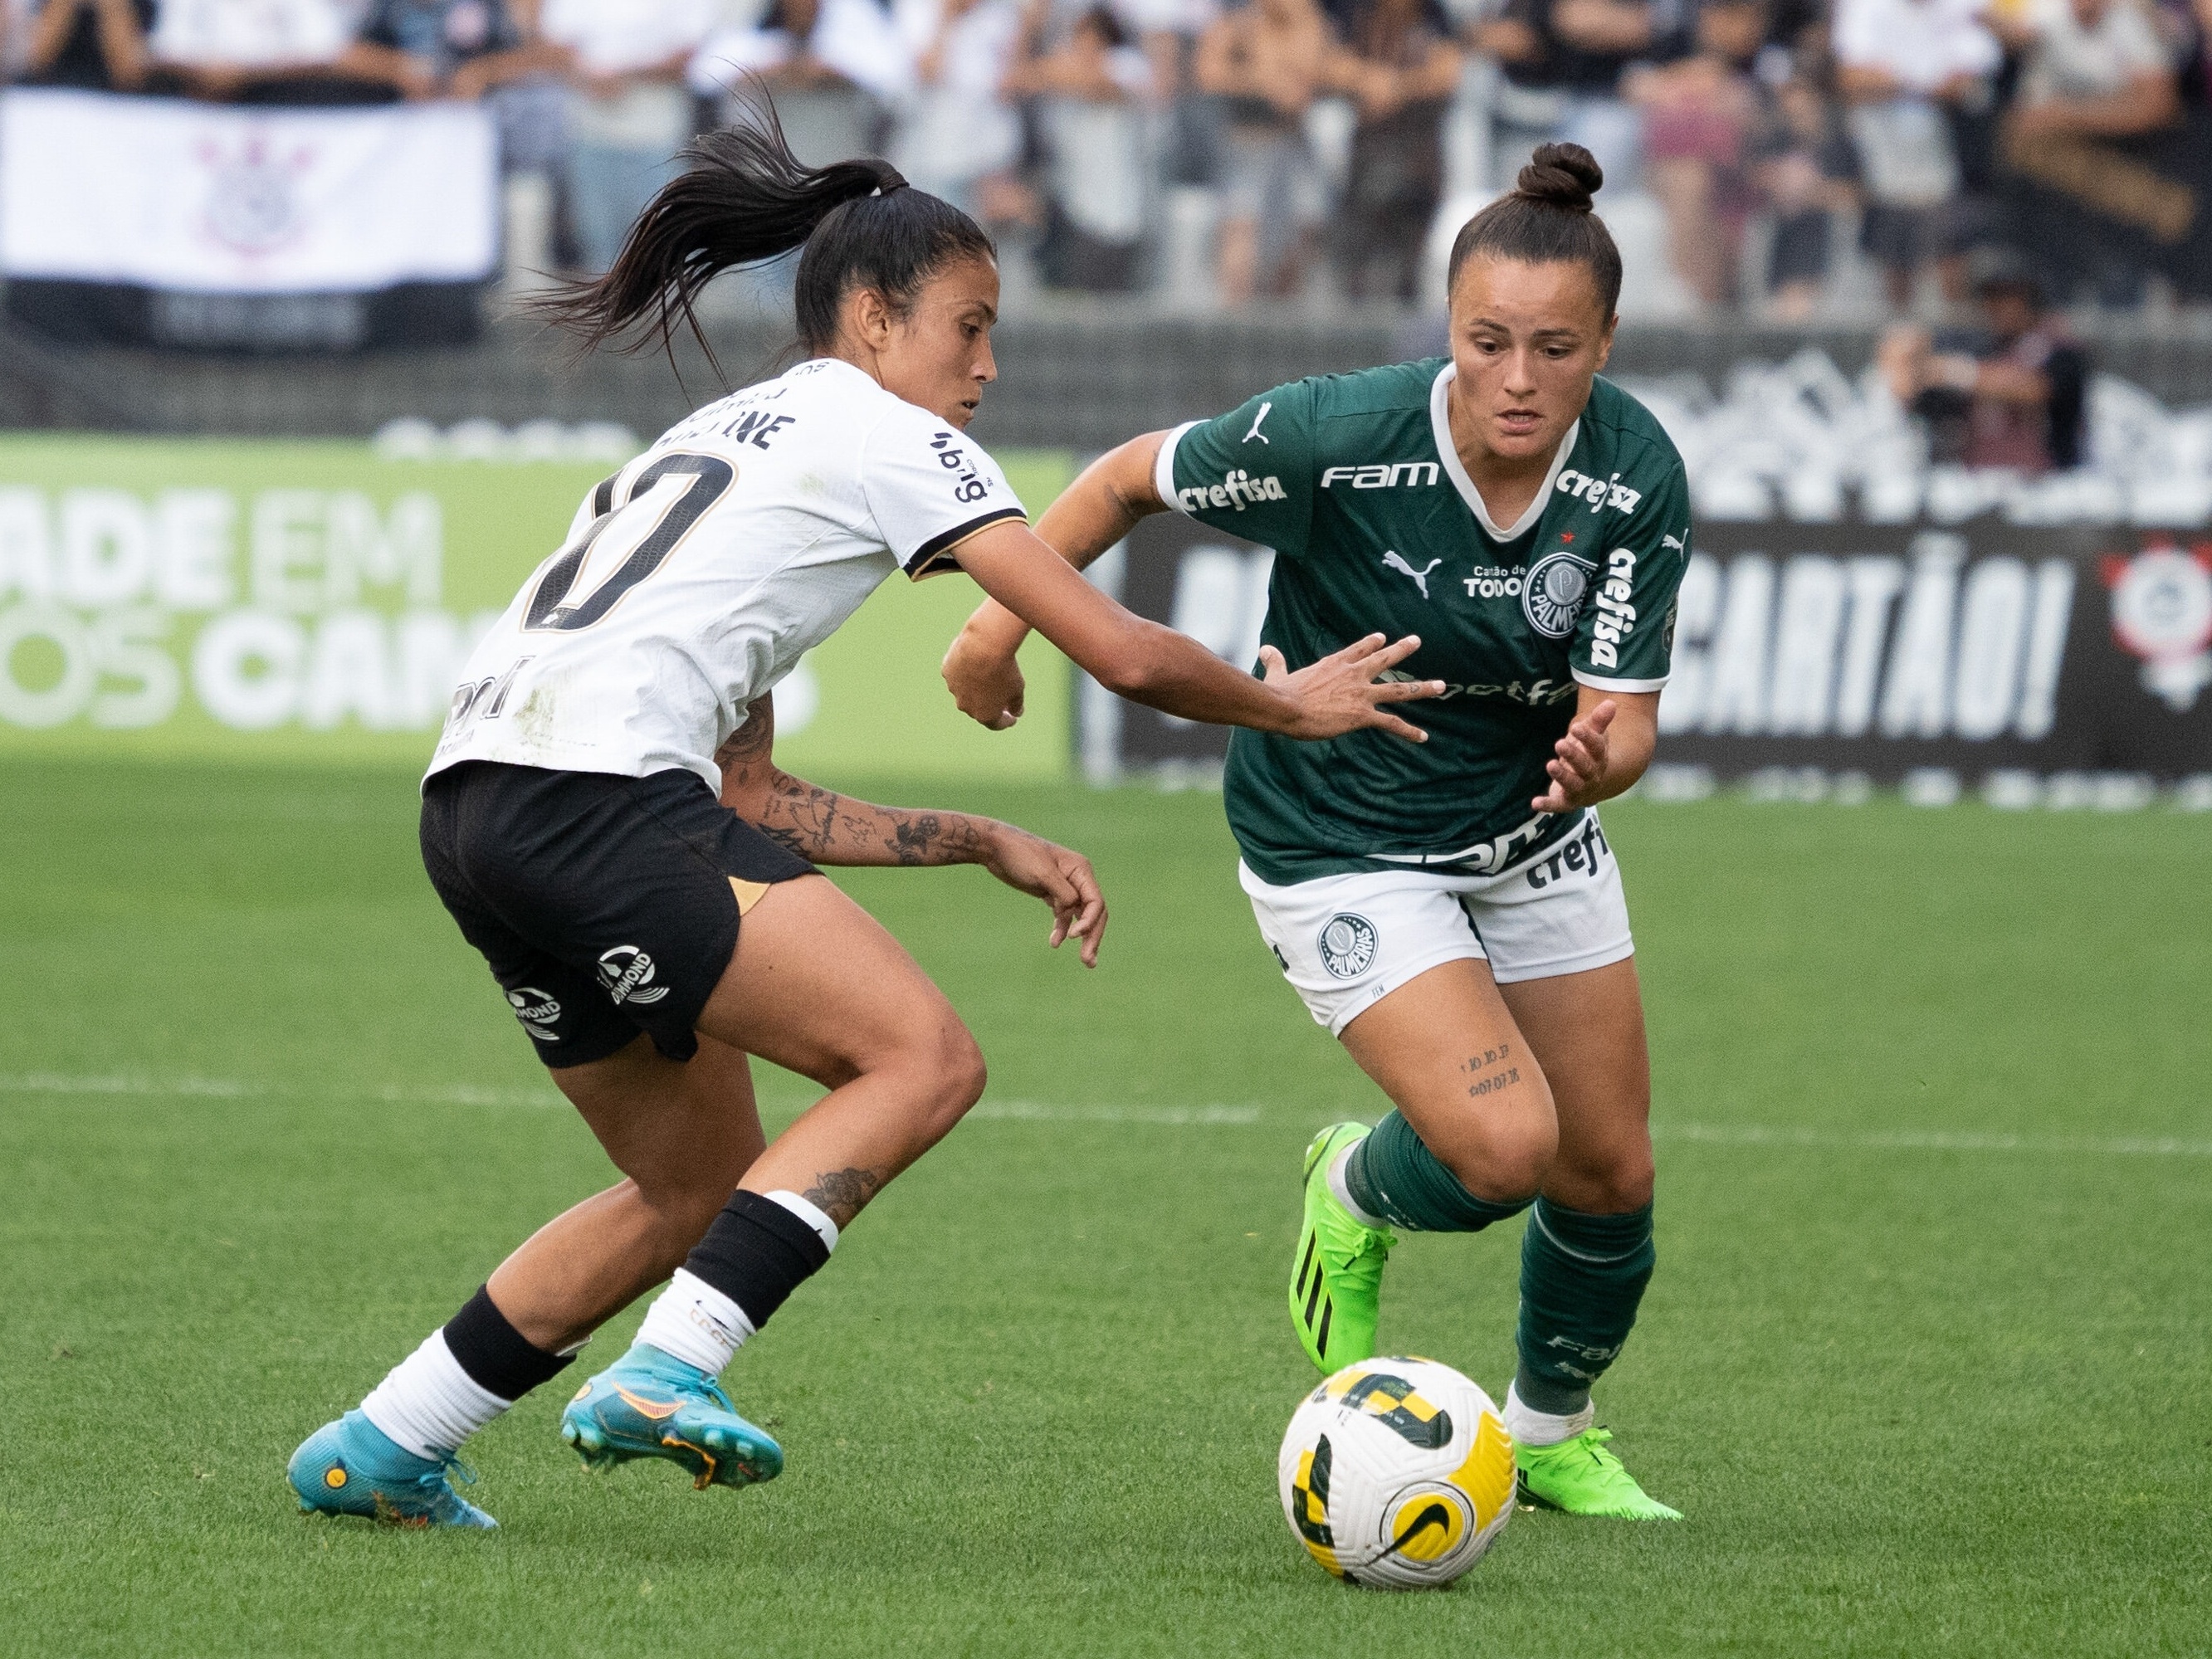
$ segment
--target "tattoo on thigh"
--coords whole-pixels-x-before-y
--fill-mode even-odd
[[[818,1173],[811,1184],[801,1195],[829,1214],[840,1228],[848,1224],[883,1182],[883,1178],[872,1170],[854,1167],[832,1172]]]
[[[1467,1091],[1470,1097],[1480,1097],[1508,1087],[1521,1081],[1517,1066],[1510,1063],[1510,1043],[1501,1042],[1498,1046],[1486,1049],[1462,1063],[1460,1069],[1472,1079]]]

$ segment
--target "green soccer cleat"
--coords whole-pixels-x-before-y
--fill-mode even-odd
[[[1367,1125],[1347,1121],[1325,1127],[1309,1143],[1304,1167],[1304,1216],[1287,1299],[1292,1322],[1307,1357],[1325,1374],[1371,1357],[1376,1351],[1381,1277],[1395,1237],[1389,1231],[1364,1225],[1334,1195],[1328,1181],[1328,1169],[1341,1152],[1369,1133]]]
[[[415,1455],[391,1440],[357,1408],[314,1432],[294,1452],[286,1474],[304,1512],[358,1516],[392,1525],[495,1529],[496,1521],[456,1494],[448,1477],[456,1474],[466,1484],[475,1479],[455,1458],[428,1459]]]
[[[1564,1442],[1538,1448],[1516,1443],[1515,1455],[1519,1472],[1519,1493],[1522,1502],[1582,1516],[1658,1520],[1680,1520],[1680,1512],[1649,1497],[1607,1446],[1613,1434],[1606,1428],[1592,1428]]]
[[[677,1462],[692,1474],[696,1490],[718,1485],[736,1488],[774,1479],[782,1468],[782,1450],[771,1437],[736,1413],[729,1399],[709,1375],[646,1343],[636,1343],[615,1365],[587,1382],[563,1411],[561,1436],[592,1469],[605,1470],[633,1458],[653,1457]]]

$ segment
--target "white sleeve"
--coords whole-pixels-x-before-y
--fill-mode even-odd
[[[992,457],[961,431],[914,406],[902,404],[878,423],[864,442],[860,459],[863,492],[878,532],[909,576],[915,579],[958,568],[951,550],[975,532],[1002,520],[1026,520],[1027,514]]]

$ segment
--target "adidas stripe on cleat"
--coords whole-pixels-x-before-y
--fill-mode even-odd
[[[419,1528],[446,1527],[480,1529],[496,1528],[495,1520],[455,1493],[449,1477],[457,1475],[466,1484],[475,1478],[455,1457],[427,1460],[397,1445],[356,1408],[313,1433],[295,1452],[286,1471],[303,1512],[355,1516],[392,1525]]]
[[[635,1458],[656,1458],[677,1463],[692,1474],[696,1490],[717,1485],[736,1488],[774,1479],[783,1467],[781,1449],[769,1436],[737,1414],[728,1397],[707,1373],[640,1342],[611,1368],[588,1381],[563,1411],[561,1436],[595,1470],[605,1470]]]
[[[1304,1167],[1304,1214],[1287,1300],[1292,1322],[1309,1358],[1326,1374],[1372,1356],[1376,1350],[1381,1276],[1395,1237],[1387,1231],[1364,1226],[1336,1198],[1327,1180],[1329,1164],[1369,1132],[1366,1125],[1346,1121],[1322,1130],[1307,1146]]]

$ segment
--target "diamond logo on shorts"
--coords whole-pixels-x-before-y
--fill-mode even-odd
[[[549,994],[540,989],[526,986],[507,993],[507,998],[525,1030],[532,1038],[541,1042],[556,1042],[561,1039],[552,1027],[561,1013],[561,1004]]]
[[[1354,913],[1339,913],[1328,921],[1318,935],[1318,945],[1324,967],[1334,978],[1352,980],[1364,974],[1374,963],[1378,941],[1377,929],[1365,918]]]
[[[656,967],[651,956],[635,945],[617,945],[601,954],[598,960],[598,970],[613,1001],[617,1005],[627,1003],[642,1005],[656,1002],[668,995],[668,988],[653,986]]]

